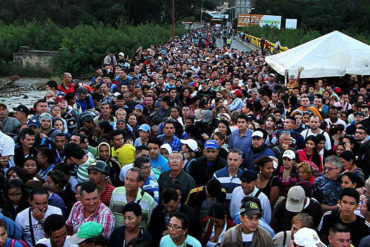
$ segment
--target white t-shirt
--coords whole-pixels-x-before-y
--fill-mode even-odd
[[[243,246],[252,246],[253,233],[247,234],[246,234],[242,232],[242,238]]]
[[[14,155],[15,143],[13,139],[9,136],[5,134],[0,131],[0,156],[10,156]]]
[[[47,246],[48,247],[52,247],[51,244],[50,239],[46,238],[45,238],[38,240],[36,244],[43,244]],[[69,238],[72,236],[67,236],[66,238],[63,246],[66,247],[78,247],[79,245],[74,244],[70,243]]]
[[[24,239],[31,247],[32,245],[32,241],[30,229],[29,213],[30,207],[25,209],[19,213],[18,214],[15,221],[21,232],[24,237]],[[31,213],[31,217],[32,225],[35,241],[36,242],[41,239],[44,238],[44,231],[40,223],[32,216],[32,211]],[[57,214],[62,215],[62,212],[60,208],[49,205],[45,213],[44,219],[46,219],[49,215],[53,214]]]

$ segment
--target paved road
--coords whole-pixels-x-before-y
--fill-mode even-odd
[[[242,43],[237,40],[233,38],[232,40],[231,47],[232,48],[239,49],[237,50],[244,51],[250,51],[251,49]],[[218,48],[222,48],[223,47],[223,43],[222,39],[217,39],[216,42]]]

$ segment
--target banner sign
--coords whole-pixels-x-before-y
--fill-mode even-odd
[[[253,25],[262,27],[267,25],[275,27],[279,29],[281,28],[281,16],[264,15],[252,14],[239,14],[238,17],[238,27],[241,27]]]
[[[285,28],[288,29],[297,29],[297,19],[286,19],[286,23]]]

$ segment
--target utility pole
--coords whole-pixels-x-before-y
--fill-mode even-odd
[[[175,35],[175,0],[172,0],[172,36],[174,39]]]
[[[200,21],[201,26],[202,24],[202,20],[203,6],[203,0],[201,2],[201,10]]]

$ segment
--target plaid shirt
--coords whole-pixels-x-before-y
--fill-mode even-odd
[[[182,151],[182,145],[180,139],[174,135],[171,140],[172,141],[167,142],[166,138],[164,134],[163,134],[159,136],[158,136],[160,140],[164,142],[162,143],[168,143],[171,147],[173,152],[174,151],[178,151],[178,152]]]
[[[103,235],[105,238],[109,238],[114,229],[115,222],[115,218],[111,210],[101,202],[93,214],[85,218],[84,214],[84,210],[82,205],[80,201],[77,201],[74,205],[68,218],[66,222],[66,225],[73,228],[73,233],[76,233],[79,228],[81,224],[91,221],[99,223],[103,226]]]

